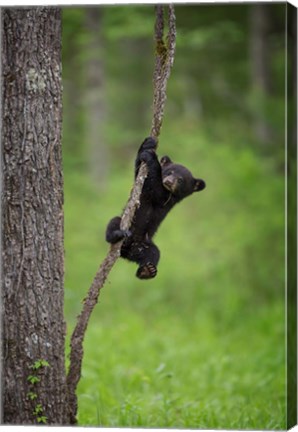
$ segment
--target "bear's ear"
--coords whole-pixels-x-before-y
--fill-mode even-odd
[[[167,156],[163,156],[160,161],[161,166],[163,167],[167,165],[168,164],[172,163],[171,159]]]
[[[205,189],[206,185],[205,181],[201,179],[195,179],[194,184],[193,190],[194,192],[196,191],[200,191],[204,189]]]

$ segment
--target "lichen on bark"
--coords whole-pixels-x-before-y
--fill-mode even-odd
[[[43,371],[42,379],[34,385],[48,424],[69,424],[64,357],[65,326],[63,315],[64,282],[63,213],[63,190],[61,136],[62,110],[61,59],[61,9],[44,7],[28,8],[2,8],[2,155],[3,188],[2,201],[2,270],[4,275],[2,289],[3,312],[2,316],[3,360],[2,378],[3,400],[2,422],[6,424],[37,424],[37,417],[33,415],[35,403],[29,396],[30,384],[27,379],[31,372],[31,364],[42,357],[51,365]]]

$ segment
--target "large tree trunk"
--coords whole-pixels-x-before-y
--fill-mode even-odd
[[[68,412],[65,379],[64,350],[65,326],[63,319],[63,279],[64,273],[63,252],[63,188],[61,146],[62,91],[61,84],[61,21],[59,8],[39,8],[6,9],[2,10],[2,48],[3,70],[2,110],[3,124],[2,149],[3,153],[3,200],[2,204],[3,238],[3,312],[2,316],[3,332],[3,366],[2,370],[3,400],[3,422],[13,424],[64,424],[68,423]]]

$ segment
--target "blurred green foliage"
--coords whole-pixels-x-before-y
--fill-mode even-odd
[[[269,4],[268,9],[271,25],[266,42],[271,53],[270,70],[273,90],[268,94],[256,91],[250,69],[250,4],[235,5],[176,5],[177,47],[175,61],[168,87],[166,110],[158,151],[189,167],[195,176],[205,179],[208,187],[202,193],[193,195],[173,210],[155,237],[161,253],[158,277],[151,281],[141,281],[135,278],[136,265],[119,259],[101,293],[86,335],[83,374],[79,387],[79,421],[81,425],[245,429],[285,429],[285,366],[284,345],[285,331],[284,298],[285,276],[285,235],[284,126],[284,4]],[[152,75],[154,64],[154,6],[110,6],[100,8],[101,24],[97,27],[100,37],[101,83],[93,92],[103,92],[104,121],[98,117],[102,131],[100,139],[109,155],[103,162],[108,168],[104,184],[95,183],[91,178],[86,137],[86,117],[88,113],[84,99],[85,91],[93,84],[86,81],[89,55],[91,32],[86,23],[87,8],[65,8],[63,15],[64,145],[66,279],[65,308],[69,336],[81,307],[81,303],[108,248],[104,240],[105,228],[110,218],[121,213],[132,185],[135,153],[151,127]],[[270,127],[271,142],[261,142],[256,135],[254,120],[260,114]]]

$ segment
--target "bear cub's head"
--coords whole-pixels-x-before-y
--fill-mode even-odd
[[[206,185],[203,179],[194,178],[192,174],[188,169],[181,165],[173,163],[168,156],[163,156],[160,161],[160,163],[162,170],[162,179],[163,185],[166,189],[170,191],[173,196],[180,200],[193,193],[194,192],[203,190],[206,186]]]

